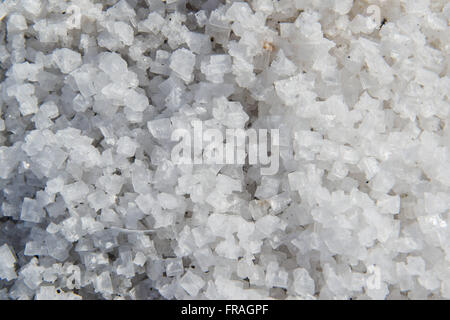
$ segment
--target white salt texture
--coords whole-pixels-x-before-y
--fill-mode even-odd
[[[144,0],[73,1],[2,0],[0,8],[0,299],[281,299],[450,299],[450,5],[448,0],[336,0],[324,1],[290,0]],[[206,163],[220,156],[220,148],[232,140],[228,132],[247,133],[246,141],[235,141],[236,163]],[[171,141],[182,129],[192,148],[181,151],[191,161],[177,162],[172,153],[180,141]],[[255,162],[250,151],[262,146],[261,130],[279,138],[279,151],[269,142]],[[269,175],[261,175],[269,157],[278,161],[278,170]],[[205,132],[211,133],[215,149],[206,143]]]

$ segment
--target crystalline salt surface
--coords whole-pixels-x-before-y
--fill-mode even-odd
[[[114,4],[88,0],[68,6],[64,1],[10,0],[0,2],[0,18],[5,26],[0,42],[0,63],[3,71],[0,86],[0,216],[0,299],[163,299],[450,299],[449,236],[450,175],[448,133],[448,93],[450,89],[447,36],[450,7],[445,1],[402,1],[401,11],[387,0],[370,5],[349,0],[324,3],[320,1],[205,1],[200,9],[177,0],[118,1]],[[199,160],[212,158],[201,135],[210,128],[225,135],[231,129],[279,129],[280,153],[270,148],[279,165],[276,175],[263,175],[261,164],[207,164]],[[194,164],[178,164],[171,158],[174,144],[170,137],[178,128],[192,134]],[[378,8],[389,16],[377,22]],[[197,130],[196,121],[202,121],[203,130]]]

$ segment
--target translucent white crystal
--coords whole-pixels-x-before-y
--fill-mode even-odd
[[[66,74],[69,73],[77,68],[81,65],[82,61],[81,55],[79,53],[72,50],[65,48],[61,48],[63,49],[56,49],[53,53],[53,58],[56,64],[61,71],[61,72]]]
[[[193,71],[195,63],[195,55],[187,49],[182,48],[177,50],[173,52],[170,58],[170,62],[169,66],[172,71],[179,77],[183,80],[188,83],[192,81],[194,76]]]
[[[180,286],[191,296],[197,296],[198,292],[204,287],[205,283],[205,281],[199,276],[188,270],[183,276],[180,280]]]
[[[130,138],[125,136],[120,138],[117,143],[117,153],[127,157],[132,157],[135,153],[138,146],[136,142],[135,142]]]
[[[9,247],[7,244],[3,244],[0,248],[0,279],[5,279],[8,281],[10,281],[18,277],[16,273],[15,268],[16,259],[14,253]]]

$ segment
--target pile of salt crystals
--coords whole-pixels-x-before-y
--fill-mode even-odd
[[[450,3],[446,0],[326,0],[254,0],[245,2],[209,0],[106,0],[3,0],[0,5],[0,298],[7,299],[271,299],[450,299],[450,159],[449,100],[450,84]],[[177,128],[191,128],[194,120],[201,120],[210,128],[278,128],[280,132],[280,165],[276,175],[262,176],[259,165],[177,165],[171,161],[171,134]]]

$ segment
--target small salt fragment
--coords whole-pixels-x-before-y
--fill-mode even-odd
[[[18,277],[16,273],[15,268],[16,259],[13,251],[9,248],[8,244],[3,244],[0,248],[0,279],[6,279],[6,281],[10,281]]]

